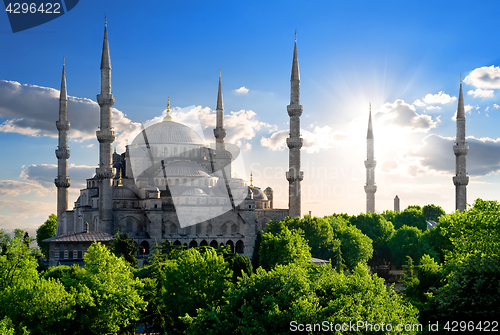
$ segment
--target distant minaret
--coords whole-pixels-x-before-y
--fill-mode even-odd
[[[300,169],[300,150],[304,141],[300,136],[300,117],[304,108],[300,103],[300,80],[298,59],[297,52],[296,33],[292,67],[291,80],[291,90],[290,105],[287,106],[287,110],[290,117],[290,137],[285,140],[289,149],[289,170],[286,174],[286,177],[289,182],[289,214],[292,218],[301,216],[301,186],[300,184],[303,179],[303,173]]]
[[[65,233],[62,221],[62,214],[68,209],[68,188],[70,187],[71,181],[68,177],[68,160],[70,156],[70,150],[68,150],[67,141],[67,133],[70,127],[70,123],[67,117],[67,96],[65,72],[65,65],[63,59],[63,65],[59,105],[59,121],[56,122],[56,126],[59,132],[58,143],[58,149],[55,150],[56,156],[58,160],[58,175],[55,180],[55,184],[57,188],[57,234],[59,235]]]
[[[226,135],[226,131],[223,127],[223,99],[222,94],[221,77],[221,73],[219,70],[219,82],[217,102],[216,113],[216,127],[214,130],[214,135],[216,139],[216,150],[220,151],[225,150],[224,139]]]
[[[462,211],[466,209],[466,187],[469,181],[469,178],[466,174],[466,157],[469,147],[465,141],[465,118],[464,103],[462,89],[462,80],[460,77],[460,88],[459,97],[456,120],[457,122],[457,128],[456,143],[453,148],[454,153],[456,157],[456,174],[453,178],[453,182],[456,188],[456,210]]]
[[[112,127],[112,113],[111,109],[116,98],[111,94],[111,69],[109,49],[107,33],[107,25],[105,22],[105,26],[101,66],[101,93],[97,95],[97,101],[100,107],[100,128],[96,133],[100,146],[100,151],[99,155],[100,159],[99,166],[96,170],[96,176],[100,179],[99,196],[99,226],[94,229],[113,234],[113,222],[112,183],[115,174],[112,165],[112,144],[115,139],[115,132]]]
[[[371,111],[371,103],[370,108],[368,128],[367,135],[367,160],[365,161],[366,173],[366,183],[365,187],[366,197],[366,213],[375,213],[375,194],[377,187],[375,184],[375,176],[374,171],[376,166],[376,162],[374,159],[374,144],[372,124]]]
[[[396,212],[400,212],[400,199],[397,194],[394,199],[394,211]]]

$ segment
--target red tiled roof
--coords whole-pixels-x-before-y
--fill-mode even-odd
[[[115,237],[105,232],[99,231],[91,231],[87,232],[83,231],[84,232],[72,232],[64,234],[43,240],[45,242],[94,242],[92,241],[101,242],[108,242]]]

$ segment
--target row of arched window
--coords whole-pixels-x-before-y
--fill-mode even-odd
[[[150,149],[152,154],[156,157],[170,157],[168,156],[177,157],[204,157],[203,148],[197,147],[192,148],[184,147],[164,147],[154,146]],[[130,154],[136,157],[145,156],[149,156],[149,153],[147,152],[145,147],[140,147],[130,149]]]
[[[222,247],[222,246],[226,245],[230,246],[231,252],[235,252],[239,254],[243,254],[244,252],[244,242],[240,240],[237,241],[235,245],[232,240],[228,240],[225,244],[221,242],[220,245],[216,240],[212,240],[209,245],[206,240],[202,240],[198,245],[198,241],[192,240],[189,244],[189,245],[186,243],[182,244],[179,240],[177,240],[172,244],[175,246],[183,246],[186,248],[192,248],[200,246],[210,246],[214,248]]]

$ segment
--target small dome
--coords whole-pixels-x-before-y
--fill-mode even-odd
[[[116,200],[136,199],[140,199],[139,198],[133,191],[126,187],[120,186],[114,186],[113,189],[113,199]]]
[[[205,144],[199,135],[192,129],[180,123],[167,120],[152,125],[144,130],[149,144],[196,144],[204,146]],[[132,143],[132,146],[139,145],[144,145],[145,141],[143,132],[140,132],[135,138]]]
[[[182,196],[208,196],[202,189],[198,188],[190,188],[182,193]]]
[[[268,199],[266,195],[259,187],[250,187],[253,193],[253,199],[256,200],[267,201]]]
[[[165,168],[165,173],[168,178],[173,177],[210,177],[210,175],[204,171],[202,167],[192,162],[186,161],[175,161],[169,164]],[[163,171],[162,172],[163,175]]]

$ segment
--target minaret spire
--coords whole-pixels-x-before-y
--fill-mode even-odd
[[[303,173],[300,169],[300,150],[304,141],[300,136],[300,117],[304,108],[300,103],[300,81],[296,35],[295,36],[295,40],[292,66],[290,103],[287,107],[288,114],[290,118],[290,137],[286,139],[287,145],[289,149],[289,171],[286,172],[286,177],[289,182],[289,216],[293,218],[301,216],[301,186],[300,184],[303,179]]]
[[[375,175],[374,171],[376,166],[376,162],[374,158],[374,145],[373,130],[371,112],[371,103],[370,105],[369,118],[367,136],[367,160],[365,161],[366,173],[366,183],[364,187],[366,195],[366,213],[375,213],[375,195],[377,188],[375,184]]]
[[[115,132],[112,127],[112,113],[111,109],[116,98],[111,94],[111,66],[107,30],[107,22],[105,22],[104,37],[101,64],[101,92],[97,96],[97,101],[100,107],[100,127],[96,134],[99,144],[99,153],[100,159],[99,166],[96,170],[96,176],[100,179],[99,196],[99,226],[96,230],[102,231],[113,234],[113,222],[112,183],[112,179],[114,178],[115,172],[112,166],[112,144],[115,139]]]
[[[466,124],[463,95],[462,86],[462,78],[460,78],[460,87],[456,121],[457,121],[457,132],[455,144],[453,148],[456,159],[456,174],[453,178],[453,182],[456,188],[456,210],[461,211],[466,210],[466,186],[468,185],[469,179],[466,172],[466,157],[469,147],[465,141],[465,130]]]
[[[214,130],[214,135],[216,139],[216,150],[225,150],[224,138],[226,135],[226,131],[223,126],[223,100],[222,91],[221,76],[221,72],[219,69],[219,81],[217,101],[216,114],[216,127]]]
[[[65,233],[66,228],[63,221],[63,213],[68,209],[68,188],[70,187],[71,181],[68,177],[68,160],[70,156],[70,150],[68,150],[67,141],[67,133],[70,127],[70,123],[67,116],[67,95],[65,69],[65,61],[63,58],[63,64],[59,105],[59,119],[56,123],[56,126],[59,132],[58,143],[58,148],[55,152],[58,160],[58,175],[55,180],[55,184],[57,188],[57,235]]]

